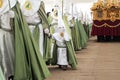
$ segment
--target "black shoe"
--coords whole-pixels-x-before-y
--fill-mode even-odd
[[[60,69],[61,67],[62,69],[62,65],[58,65]]]
[[[62,67],[63,68],[61,69],[66,71],[67,69],[67,65],[63,65]]]
[[[15,76],[12,75],[8,77],[8,80],[13,80],[13,77]]]

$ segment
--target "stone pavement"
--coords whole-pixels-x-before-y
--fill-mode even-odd
[[[52,75],[48,78],[45,80],[120,80],[120,42],[96,42],[95,38],[91,38],[88,43],[88,44],[87,48],[77,52],[76,56],[77,56],[78,63],[78,67],[77,70],[68,69],[67,71],[60,70],[57,66],[49,66],[50,72],[51,70]]]

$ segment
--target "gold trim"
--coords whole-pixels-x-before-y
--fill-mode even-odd
[[[106,26],[113,28],[120,26],[120,23],[114,26],[112,26],[106,23],[105,23],[101,25],[92,24],[97,27],[108,27]]]

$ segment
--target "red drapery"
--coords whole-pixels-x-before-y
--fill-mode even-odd
[[[101,20],[103,21],[94,20],[93,22],[91,35],[93,36],[97,35],[98,36],[104,36],[102,35],[111,36],[120,36],[120,20],[117,20],[113,22],[109,20]]]

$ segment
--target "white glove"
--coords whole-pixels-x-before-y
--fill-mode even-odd
[[[74,24],[71,24],[70,27],[74,27]]]
[[[49,34],[49,29],[47,28],[45,29],[44,30],[45,34]]]
[[[74,27],[74,24],[70,22],[69,21],[69,25],[71,28]]]

